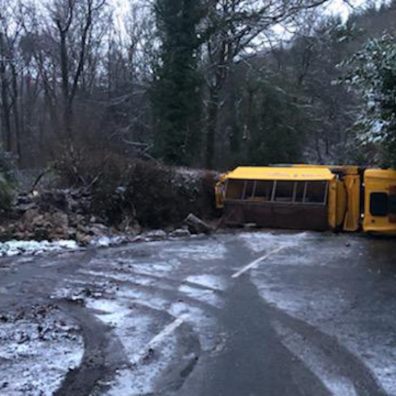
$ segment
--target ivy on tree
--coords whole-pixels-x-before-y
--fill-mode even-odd
[[[201,136],[200,120],[201,116],[201,77],[197,67],[198,50],[200,43],[197,34],[197,28],[201,18],[201,11],[200,2],[196,0],[155,0],[155,17],[161,45],[152,88],[151,96],[155,121],[154,154],[168,164],[192,165],[200,154]]]

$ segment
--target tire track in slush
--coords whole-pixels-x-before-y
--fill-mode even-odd
[[[263,297],[260,297],[265,305],[269,316],[276,321],[278,321],[299,335],[324,353],[329,359],[333,361],[333,367],[339,367],[338,371],[340,378],[345,377],[351,381],[359,396],[386,396],[387,394],[379,383],[374,374],[367,365],[353,353],[340,343],[336,337],[322,332],[317,327],[313,326],[306,322],[291,315],[266,301]],[[255,260],[232,275],[232,278],[237,279],[242,275],[255,268],[271,256],[293,245],[285,245],[282,247],[276,248],[263,256]],[[253,287],[257,288],[251,281],[249,277],[245,277]],[[284,343],[291,353],[294,352]],[[338,393],[339,395],[344,396],[346,393]],[[301,356],[295,354],[296,357],[301,358]],[[312,371],[307,365],[306,369]]]
[[[317,376],[309,370],[299,358],[292,355],[288,349],[284,347],[271,325],[265,303],[258,294],[257,290],[246,276],[237,279],[231,287],[227,290],[226,303],[218,318],[219,324],[227,334],[225,345],[214,358],[203,356],[205,363],[197,374],[193,375],[176,396],[225,395],[229,396],[258,395],[262,394],[304,396],[308,395],[323,396],[331,396],[329,392]]]
[[[189,324],[184,321],[188,319],[184,317],[175,318],[166,312],[158,311],[157,314],[164,313],[171,321],[141,349],[131,356],[127,354],[121,341],[110,327],[104,323],[93,314],[91,309],[75,303],[58,299],[57,303],[64,313],[70,316],[81,326],[84,342],[84,353],[81,363],[76,369],[69,371],[54,396],[68,396],[72,395],[85,396],[100,394],[105,390],[109,390],[120,371],[128,369],[133,373],[137,365],[148,365],[146,359],[152,351],[158,349],[165,343],[167,338],[183,326],[184,330],[180,335],[183,345],[189,345],[187,355],[191,355],[190,359],[173,361],[167,369],[168,375],[175,379],[171,382],[165,381],[159,392],[177,391],[184,383],[188,376],[193,370],[200,357],[201,351],[197,335]]]
[[[299,334],[305,339],[312,343],[334,362],[333,367],[338,367],[339,379],[346,378],[350,380],[359,395],[366,396],[385,396],[386,392],[379,384],[371,370],[356,356],[346,348],[338,342],[337,338],[323,333],[316,328],[304,322],[294,318],[286,313],[274,307],[259,296],[265,308],[266,316],[271,320],[275,318]],[[335,388],[328,387],[329,383],[325,381],[318,371],[313,370],[304,360],[305,356],[302,354],[295,354],[280,338],[280,334],[273,328],[274,336],[280,343],[282,343],[288,352],[301,362],[298,370],[302,379],[308,372],[312,374],[311,380],[307,381],[317,388],[315,392],[325,392],[325,388],[332,395]],[[247,289],[254,288],[258,297],[257,289],[248,276],[241,277],[241,275],[247,274],[249,270],[255,268],[268,258],[289,246],[284,246],[275,249],[246,265],[236,272],[231,276],[241,287],[241,289]],[[319,391],[319,386],[314,378],[322,384],[323,388]]]
[[[216,288],[192,281],[184,279],[175,279],[163,276],[156,275],[144,272],[138,271],[120,271],[116,273],[113,268],[112,272],[103,270],[99,271],[89,270],[83,270],[79,273],[86,275],[94,277],[103,277],[108,278],[111,280],[123,282],[132,282],[139,285],[150,287],[148,286],[156,287],[161,290],[169,290],[168,288],[162,287],[162,288],[152,284],[139,283],[138,281],[133,282],[133,279],[139,278],[144,279],[161,282],[169,285],[170,286],[190,286],[196,289],[204,291],[209,291],[220,296],[224,295],[224,290]]]
[[[77,395],[81,396],[90,395],[97,386],[99,381],[104,379],[113,377],[118,369],[128,364],[128,359],[126,355],[122,344],[112,333],[110,328],[90,313],[88,309],[78,304],[63,300],[59,300],[57,303],[64,313],[70,316],[80,325],[84,342],[84,354],[80,365],[75,369],[68,372],[60,387],[54,394],[54,396],[64,396]]]
[[[175,291],[165,288],[161,288],[160,285],[145,285],[132,281],[134,280],[119,279],[115,278],[110,275],[102,274],[95,276],[93,273],[89,274],[98,278],[103,278],[116,285],[126,285],[130,286],[134,289],[144,293],[148,296],[153,294],[158,296],[168,303],[166,304],[172,304],[176,302],[185,302],[209,312],[213,315],[217,315],[219,311],[219,308],[213,305],[201,300],[189,296],[179,290],[177,293],[179,294],[178,298],[184,300],[182,301],[175,300]],[[183,285],[183,282],[180,282],[179,285]]]
[[[204,313],[217,314],[218,309],[214,306],[203,301],[188,296],[179,290],[179,299],[175,298],[172,290],[161,288],[161,285],[146,285],[133,282],[133,274],[130,273],[132,280],[114,278],[111,273],[85,273],[81,270],[79,276],[73,276],[78,279],[89,274],[93,279],[84,281],[87,287],[96,283],[98,279],[106,279],[117,286],[115,290],[108,290],[101,298],[105,298],[127,300],[122,296],[117,297],[118,285],[125,285],[130,286],[132,291],[135,290],[146,295],[140,305],[138,298],[132,303],[152,310],[154,308],[144,304],[144,300],[150,300],[150,296],[154,294],[164,300],[165,306],[159,311],[174,319],[142,349],[131,356],[127,356],[121,340],[114,333],[111,328],[94,315],[91,308],[87,308],[68,301],[63,301],[59,304],[65,312],[76,320],[81,325],[85,346],[84,355],[80,366],[67,374],[62,385],[56,393],[56,396],[65,396],[73,394],[88,395],[95,391],[99,391],[97,382],[103,382],[115,378],[118,370],[142,364],[141,360],[147,356],[148,352],[166,341],[166,337],[181,327],[188,330],[188,334],[184,336],[190,339],[189,344],[198,345],[198,349],[187,362],[172,363],[167,369],[169,373],[173,372],[174,379],[171,385],[167,384],[163,390],[170,389],[176,390],[181,387],[194,368],[201,353],[198,337],[194,330],[188,323],[188,314],[177,318],[170,315],[167,308],[176,302],[185,301],[188,305],[200,307]],[[195,286],[193,282],[175,281],[171,284]],[[217,291],[197,284],[199,290],[208,290],[215,293]],[[114,357],[114,343],[116,352]],[[160,277],[154,277],[159,281]]]
[[[281,310],[266,302],[268,311],[273,319],[277,320],[307,340],[316,347],[324,352],[333,362],[335,367],[338,367],[340,372],[352,382],[358,394],[362,396],[386,396],[387,394],[378,382],[375,376],[369,368],[359,358],[340,343],[336,337],[323,332],[316,327]]]

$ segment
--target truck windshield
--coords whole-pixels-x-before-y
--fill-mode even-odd
[[[388,193],[377,192],[375,193],[371,193],[370,196],[370,212],[372,216],[377,216],[382,217],[387,216],[389,211],[388,208]]]

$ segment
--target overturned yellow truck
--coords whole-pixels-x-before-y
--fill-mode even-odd
[[[216,186],[216,205],[223,210],[223,220],[228,225],[254,224],[261,227],[292,229],[348,231],[352,232],[362,230],[366,232],[384,234],[396,234],[396,171],[385,169],[371,169],[354,166],[292,165],[288,166],[260,167],[240,167],[222,176]]]

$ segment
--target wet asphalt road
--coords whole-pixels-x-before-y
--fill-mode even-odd
[[[373,239],[365,236],[306,233],[259,232],[218,235],[214,237],[138,244],[115,248],[28,258],[3,259],[0,264],[0,395],[155,395],[178,396],[347,395],[396,395],[396,245],[393,239]]]

